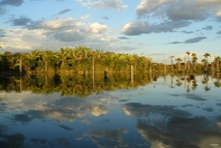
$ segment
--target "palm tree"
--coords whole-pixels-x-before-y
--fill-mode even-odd
[[[22,71],[22,61],[23,61],[25,57],[24,58],[24,54],[19,53],[15,53],[14,55],[15,59],[15,65],[13,66],[19,66],[19,72],[21,75]]]
[[[59,65],[60,65],[60,69],[63,70],[65,69],[65,65],[67,58],[68,52],[69,50],[67,48],[63,49],[65,48],[60,48],[60,51],[57,55],[59,62],[58,66]]]
[[[208,72],[209,68],[209,57],[210,57],[212,56],[208,53],[206,53],[202,56],[204,56],[206,61],[204,65],[204,72]]]
[[[11,52],[4,52],[3,57],[3,61],[5,66],[5,70],[6,69],[10,71],[12,70],[13,62],[14,62],[13,55]]]
[[[208,65],[207,67],[208,64],[206,59],[205,58],[201,60],[203,67],[204,70],[202,71],[206,72],[208,68],[207,69]]]
[[[192,58],[192,62],[193,68],[193,72],[196,72],[196,67],[197,59],[198,59],[196,54],[194,53],[191,54]]]
[[[129,55],[127,59],[130,65],[131,77],[131,83],[133,83],[134,75],[134,57],[130,56]]]
[[[31,53],[25,54],[24,66],[27,71],[27,73],[29,73],[31,69],[32,68],[36,69],[37,65],[36,67],[36,59],[40,58],[39,52],[40,53],[38,50],[34,50],[34,51],[29,52]]]
[[[214,61],[216,65],[216,72],[219,73],[220,71],[220,63],[221,59],[218,55],[217,57],[215,57]]]
[[[186,62],[187,67],[187,71],[190,71],[190,54],[192,54],[188,51],[186,52],[187,56],[187,64]]]
[[[45,51],[41,51],[40,56],[41,54],[42,61],[43,61],[45,66],[44,71],[47,72],[49,67],[51,66],[49,65],[53,57],[53,55],[52,57],[53,53],[51,50],[47,50]]]
[[[177,58],[176,60],[177,62],[178,72],[181,72],[181,63],[182,59],[181,58]]]
[[[170,56],[169,58],[171,61],[171,71],[174,72],[173,61],[174,56]]]

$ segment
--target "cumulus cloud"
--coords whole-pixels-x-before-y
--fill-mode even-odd
[[[90,24],[86,29],[86,33],[87,32],[95,34],[101,34],[105,32],[108,28],[108,26],[104,24],[98,23],[94,23]]]
[[[152,32],[172,32],[170,31],[178,28],[175,26],[166,27],[164,31],[156,31],[155,27],[159,27],[156,29],[159,29],[164,26],[168,24],[168,22],[175,24],[177,24],[181,22],[185,22],[187,24],[185,25],[179,26],[179,28],[187,26],[195,21],[203,21],[210,17],[215,17],[217,21],[221,21],[221,1],[219,0],[208,1],[204,0],[162,0],[158,1],[154,0],[142,0],[139,4],[136,9],[136,13],[139,18],[142,17],[149,19],[150,18],[154,18],[160,20],[160,24],[149,25],[144,23],[136,22],[131,22],[124,25],[124,30],[126,26],[129,29],[125,29],[129,32],[127,35],[138,35],[147,33]],[[142,27],[139,29],[140,28],[136,28],[135,29],[136,25]],[[147,25],[149,29],[144,29]],[[133,26],[135,31],[131,31],[133,30]],[[127,26],[132,26],[130,27]],[[211,28],[206,28],[209,29]]]
[[[92,0],[94,1],[88,0],[76,0],[76,2],[77,2],[84,6],[93,8],[98,9],[107,9],[122,10],[127,8],[127,5],[124,5],[122,1],[123,0]]]
[[[0,44],[4,46],[4,50],[12,51],[14,52],[20,50],[26,50],[26,51],[34,49],[46,49],[44,48],[56,49],[65,46],[73,47],[77,45],[84,45],[94,49],[101,48],[105,50],[120,49],[135,49],[127,46],[121,47],[117,45],[120,41],[123,42],[123,41],[115,37],[113,32],[110,30],[106,24],[96,22],[94,23],[84,23],[84,21],[88,19],[91,15],[85,15],[79,18],[59,18],[51,20],[33,20],[27,17],[23,16],[19,18],[12,19],[8,21],[17,26],[22,26],[22,29],[4,29],[4,34],[1,30],[0,35],[1,39]],[[108,42],[111,46],[106,46]]]
[[[184,1],[178,0],[162,0],[158,1],[152,0],[142,0],[138,6],[137,5],[136,12],[138,17],[144,16],[145,14],[152,13],[156,13],[157,10],[163,10],[167,15],[170,19],[175,20],[181,20],[185,19],[196,20],[201,20],[206,19],[206,16],[210,15],[211,11],[214,14],[219,12],[219,7],[217,7],[221,5],[221,2],[218,0],[209,1],[203,0],[182,0]]]
[[[52,20],[45,22],[40,21],[36,21],[27,26],[30,29],[40,29],[57,30],[68,29],[72,28],[73,29],[75,27],[80,27],[84,25],[85,24],[81,22],[77,20],[76,20],[73,18],[67,18],[65,19],[60,19]]]
[[[176,1],[178,0],[162,0],[158,1],[154,0],[141,0],[140,4],[137,6],[136,11],[138,17],[145,15],[146,13],[153,12],[160,7],[166,4],[171,3]]]
[[[136,21],[132,22],[130,22],[124,25],[121,29],[122,32],[127,35],[139,35],[143,33],[147,33],[147,29],[148,25],[146,22]]]
[[[12,19],[8,22],[11,22],[13,26],[25,26],[32,22],[32,20],[31,19],[26,17],[27,16],[20,16],[20,18]]]
[[[76,30],[67,30],[63,31],[60,31],[55,33],[54,35],[55,39],[65,42],[79,41],[83,39],[84,39],[84,35],[80,32]]]
[[[186,7],[182,5],[183,6],[178,5],[174,5],[170,7],[166,12],[166,15],[170,18],[168,19],[175,20],[205,20],[208,16],[209,13],[200,7],[196,7],[190,6]]]
[[[121,32],[125,34],[126,35],[135,35],[146,34],[153,33],[170,32],[174,32],[176,28],[177,29],[188,26],[191,23],[187,21],[167,21],[163,23],[159,24],[156,24],[150,25],[146,22],[138,21],[133,21],[135,22],[130,22],[126,24],[121,28]]]

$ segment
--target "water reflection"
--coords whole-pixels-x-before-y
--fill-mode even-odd
[[[89,78],[79,78],[63,76],[38,76],[30,76],[19,78],[0,79],[1,92],[0,93],[0,147],[29,147],[33,148],[46,147],[51,148],[92,147],[125,147],[156,148],[165,147],[172,148],[176,147],[185,148],[202,148],[215,146],[221,148],[221,107],[221,93],[219,84],[220,80],[219,75],[180,75],[146,77],[142,76],[134,78],[132,84],[130,77],[115,78],[110,76],[105,80],[102,78],[96,78],[94,82]]]

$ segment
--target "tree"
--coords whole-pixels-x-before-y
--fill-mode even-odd
[[[218,55],[217,58],[216,56],[214,60],[216,67],[216,72],[219,73],[220,71],[220,63],[221,59]]]
[[[10,52],[4,52],[3,57],[3,59],[4,69],[7,70],[11,71],[13,66],[14,59],[13,58],[13,54]]]
[[[19,72],[21,75],[22,71],[22,68],[23,70],[22,65],[22,61],[23,61],[25,57],[24,58],[24,54],[22,54],[18,52],[19,53],[15,53],[14,56],[15,60],[14,58],[15,64],[14,66],[19,66]]]
[[[205,57],[204,66],[204,72],[208,72],[209,68],[209,57],[210,57],[212,56],[208,53],[205,53],[203,56]]]
[[[190,71],[190,63],[191,65],[190,60],[190,54],[192,54],[188,51],[186,52],[187,56],[187,64],[186,62],[187,67],[187,71]]]
[[[176,59],[177,63],[178,70],[180,73],[181,69],[181,63],[182,59],[181,58],[178,58]]]
[[[198,59],[196,54],[194,53],[191,54],[192,58],[192,62],[193,68],[193,72],[196,72],[196,67],[197,59]]]
[[[173,61],[174,56],[170,56],[169,58],[171,61],[171,71],[174,72]]]
[[[37,66],[38,66],[36,62],[36,59],[40,58],[39,52],[40,54],[39,50],[35,50],[33,51],[29,52],[31,53],[25,54],[25,60],[22,62],[25,64],[23,64],[28,73],[29,73],[31,69],[32,69],[36,70]]]
[[[40,54],[42,61],[44,64],[44,71],[47,72],[49,67],[52,65],[50,65],[54,57],[53,56],[53,52],[51,50],[47,50],[45,51],[41,51]]]

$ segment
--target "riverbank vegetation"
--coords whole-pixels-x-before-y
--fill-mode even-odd
[[[118,74],[129,73],[132,75],[136,75],[137,73],[141,73],[158,72],[166,74],[170,73],[190,73],[215,72],[220,73],[221,64],[220,63],[221,59],[219,56],[215,57],[213,61],[210,64],[208,58],[212,56],[208,53],[204,53],[204,57],[201,61],[197,58],[197,54],[187,51],[185,56],[182,58],[177,58],[174,56],[169,56],[170,62],[169,64],[163,63],[155,63],[150,57],[140,56],[136,54],[130,54],[109,52],[105,52],[102,50],[93,50],[89,48],[83,46],[79,46],[74,48],[61,48],[60,51],[46,50],[34,50],[28,53],[14,53],[8,52],[0,53],[0,69],[1,73],[6,72],[15,72],[25,74],[38,74],[42,73],[49,74],[59,74],[63,75],[76,74],[86,75],[103,74],[105,75],[110,74]]]
[[[140,72],[146,71],[151,64],[151,59],[143,56],[139,56],[136,54],[131,55],[127,54],[120,54],[112,52],[104,52],[101,50],[93,50],[89,48],[80,46],[75,48],[61,48],[59,52],[57,52],[50,50],[35,50],[29,53],[17,53],[13,54],[10,52],[6,52],[0,55],[0,63],[1,71],[11,71],[30,74],[49,73],[71,74],[75,73],[79,73],[83,75],[95,73],[104,73],[102,72],[111,73],[134,72]]]

